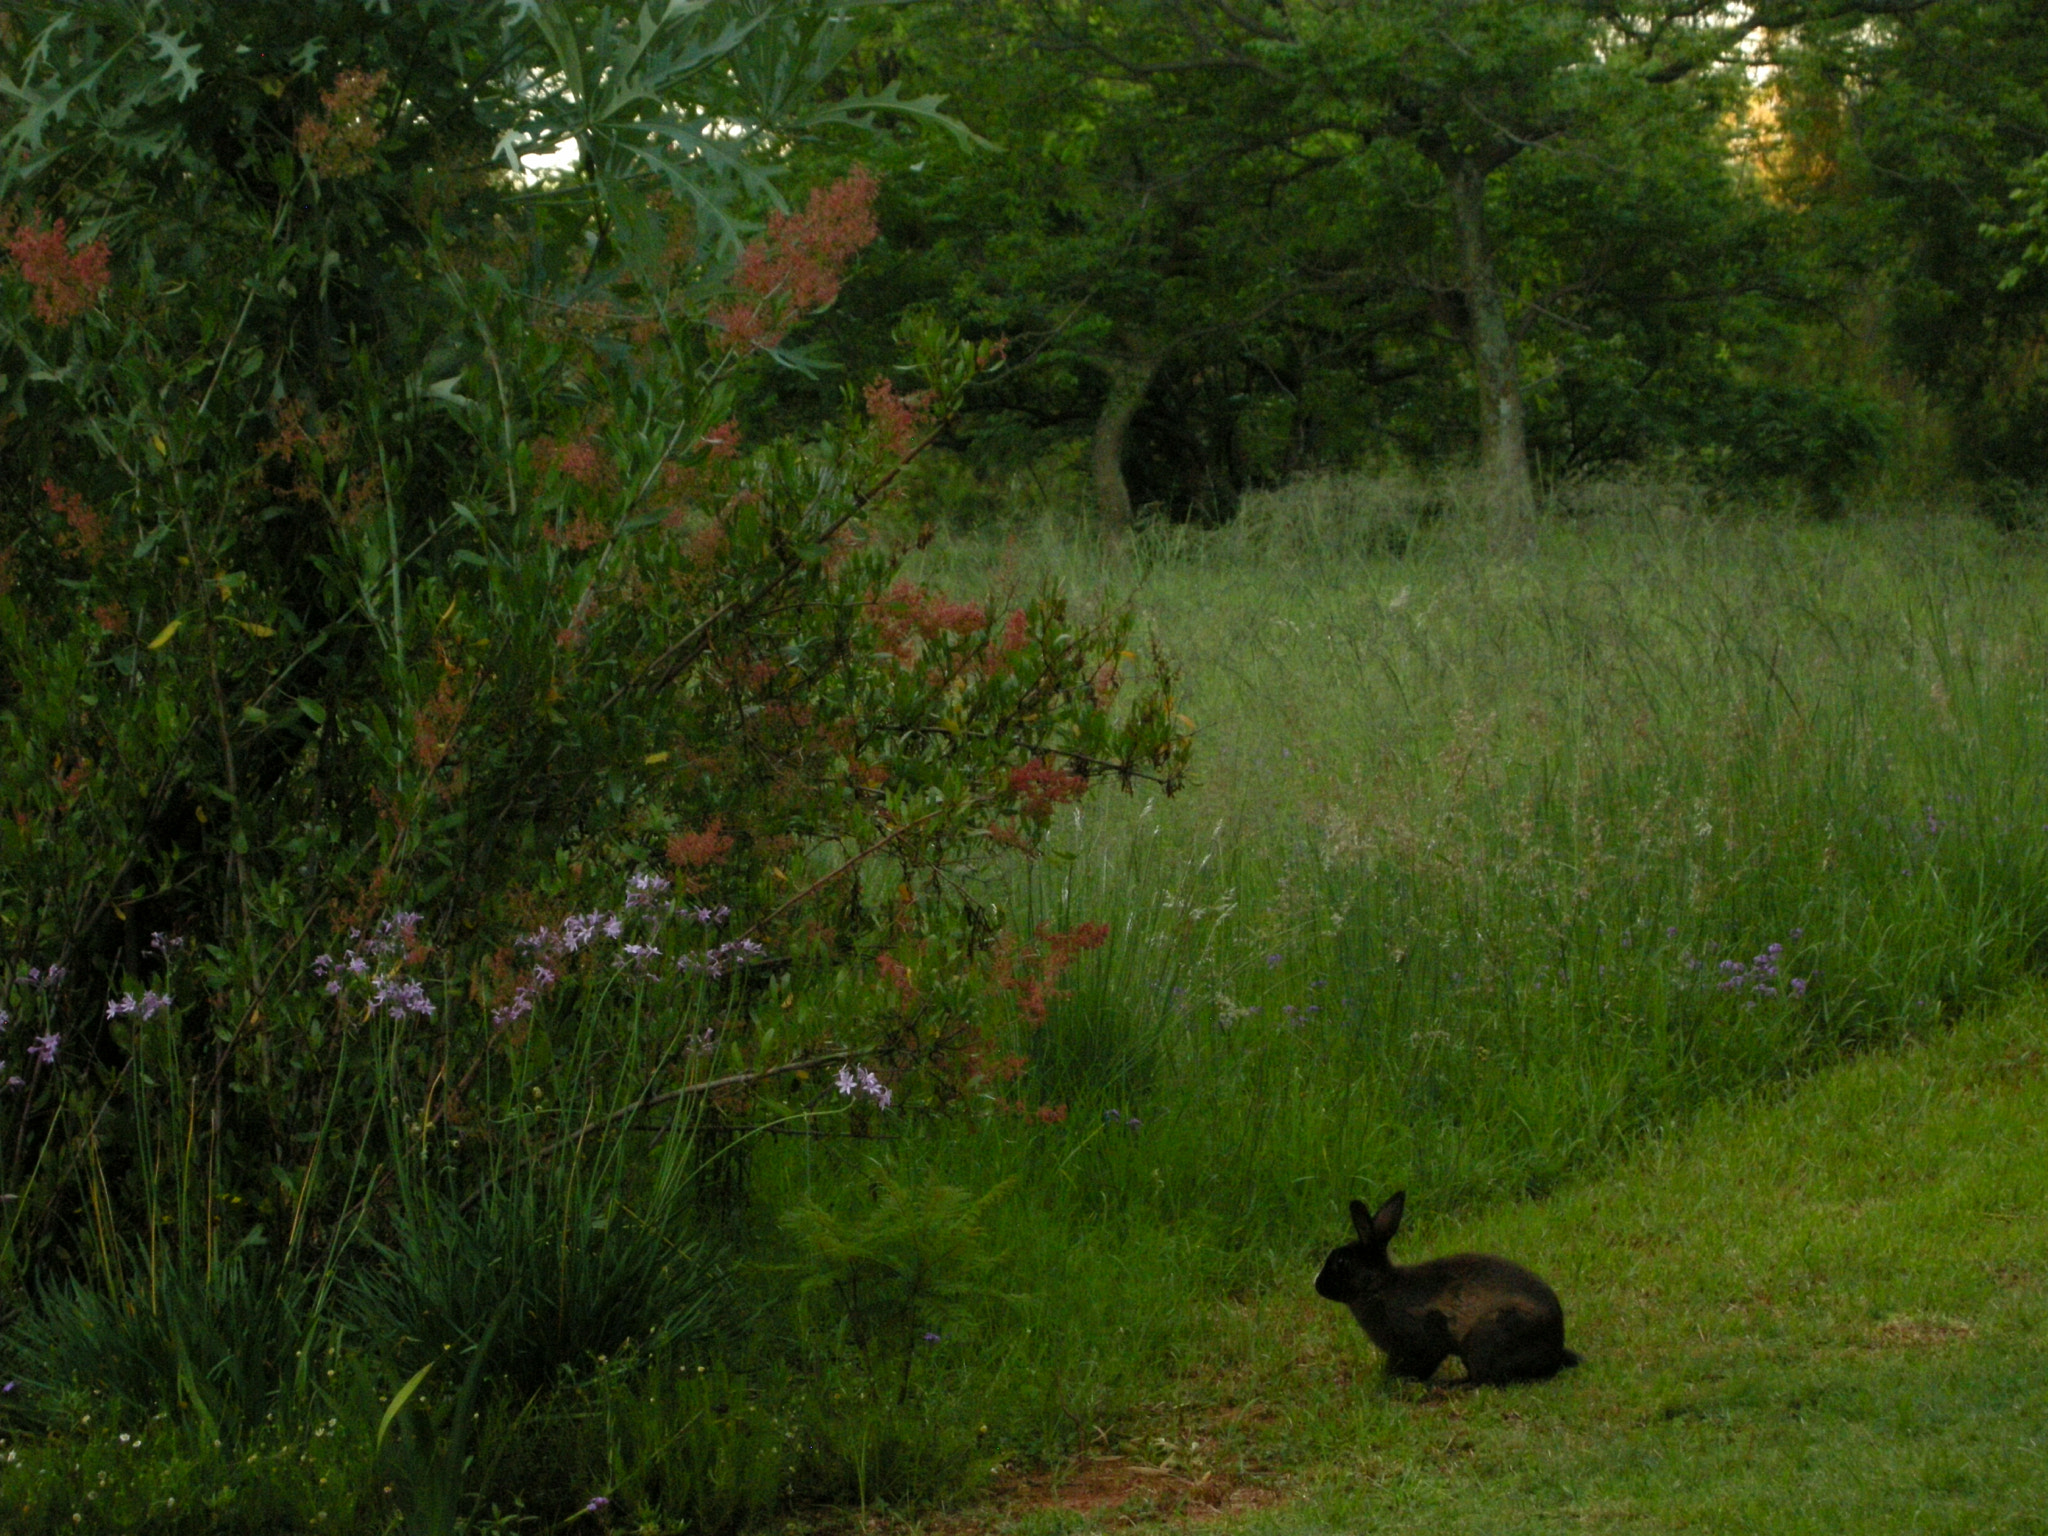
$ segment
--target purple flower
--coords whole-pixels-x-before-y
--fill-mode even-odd
[[[416,928],[422,919],[420,913],[402,912],[386,918],[379,922],[367,945],[373,955],[385,959],[395,958],[414,947]]]
[[[840,1095],[848,1097],[865,1097],[871,1100],[882,1110],[889,1109],[893,1096],[891,1091],[869,1068],[841,1065],[835,1080]]]
[[[1283,957],[1277,953],[1270,953],[1265,956],[1265,962],[1269,969],[1276,968],[1280,965]]]
[[[431,1017],[435,1010],[421,983],[392,976],[377,978],[370,1000],[371,1012],[382,1011],[390,1018],[402,1018],[412,1015]]]
[[[639,872],[628,878],[626,906],[630,909],[652,906],[660,895],[670,889],[671,882],[665,877],[651,872]]]
[[[1792,994],[1796,997],[1803,997],[1807,991],[1808,979],[1803,977],[1791,979],[1789,984]]]
[[[521,986],[516,989],[512,1000],[504,1006],[492,1012],[492,1021],[495,1026],[503,1028],[532,1012],[534,1005],[534,994],[527,986]]]
[[[923,1342],[930,1345],[935,1345],[941,1342],[942,1338],[941,1334],[935,1331],[926,1331],[923,1335]]]
[[[168,1010],[173,1001],[170,996],[147,989],[140,1000],[136,999],[132,994],[125,994],[119,999],[108,1002],[105,1016],[110,1020],[117,1017],[135,1015],[145,1022]]]
[[[758,942],[748,937],[725,942],[699,955],[685,955],[678,958],[675,969],[680,972],[701,972],[713,978],[723,977],[727,970],[766,958],[767,950]]]
[[[583,1513],[594,1513],[602,1511],[609,1506],[610,1500],[605,1496],[599,1495],[592,1498],[584,1507]]]
[[[38,1037],[28,1048],[28,1053],[37,1058],[45,1068],[54,1065],[61,1037],[56,1032]]]

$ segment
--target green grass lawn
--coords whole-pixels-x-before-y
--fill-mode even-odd
[[[1216,1512],[1217,1532],[1665,1530],[1820,1532],[2048,1531],[2048,995],[2031,996],[1925,1045],[1854,1060],[1777,1100],[1720,1110],[1604,1178],[1550,1198],[1433,1226],[1413,1207],[1396,1258],[1470,1248],[1513,1254],[1550,1276],[1567,1303],[1569,1336],[1586,1364],[1551,1383],[1481,1391],[1389,1385],[1350,1316],[1297,1285],[1218,1310],[1212,1359],[1190,1361],[1175,1396],[1113,1448],[1123,1459],[1076,1462],[1067,1485],[1041,1485],[992,1521],[995,1529],[1045,1533],[1117,1528],[1137,1518]],[[1331,1243],[1346,1235],[1333,1207]]]

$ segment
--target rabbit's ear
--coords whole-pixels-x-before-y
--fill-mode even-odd
[[[1348,1205],[1352,1222],[1360,1240],[1369,1243],[1376,1240],[1373,1225],[1373,1214],[1369,1206],[1362,1200],[1353,1199]]]
[[[1405,1191],[1400,1191],[1389,1198],[1371,1219],[1371,1239],[1383,1243],[1390,1242],[1398,1231],[1404,1211]]]

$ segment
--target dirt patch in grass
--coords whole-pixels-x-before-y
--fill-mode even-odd
[[[1168,1455],[1158,1465],[1129,1455],[1084,1456],[1064,1467],[1015,1474],[1000,1480],[993,1492],[994,1511],[1009,1517],[1039,1510],[1060,1510],[1087,1515],[1107,1515],[1133,1525],[1157,1521],[1188,1521],[1254,1509],[1278,1502],[1279,1492],[1254,1474],[1185,1465]]]
[[[1974,1337],[1977,1331],[1974,1325],[1962,1320],[1931,1315],[1923,1316],[1900,1315],[1885,1319],[1872,1331],[1872,1342],[1878,1348],[1914,1348],[1961,1342]]]

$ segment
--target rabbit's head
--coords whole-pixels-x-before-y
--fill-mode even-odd
[[[1348,1302],[1373,1293],[1394,1271],[1386,1249],[1398,1230],[1404,1206],[1404,1192],[1397,1192],[1375,1213],[1361,1200],[1350,1201],[1350,1213],[1358,1238],[1330,1252],[1314,1283],[1318,1294],[1333,1301]]]

